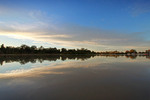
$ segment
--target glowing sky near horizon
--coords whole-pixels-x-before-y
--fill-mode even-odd
[[[136,49],[139,51],[143,51],[146,49],[150,49],[150,0],[0,0],[0,44],[4,44],[8,46],[19,46],[22,44],[26,44],[30,46],[33,45],[48,47],[52,47],[63,48],[61,47],[70,48],[82,48],[82,47],[97,51],[114,50],[119,50]]]

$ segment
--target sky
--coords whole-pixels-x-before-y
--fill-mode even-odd
[[[48,47],[67,48],[85,48],[96,51],[112,51],[114,50],[123,51],[131,49],[135,49],[138,51],[144,51],[150,48],[150,0],[0,0],[0,44],[4,44],[7,46],[19,46],[25,44],[30,46],[32,45]]]

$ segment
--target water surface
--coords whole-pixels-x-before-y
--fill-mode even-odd
[[[49,56],[4,56],[0,58],[0,64],[1,62],[0,71],[0,100],[150,100],[150,61],[149,57],[144,57],[146,56],[140,57],[134,56],[130,57],[120,56],[105,56],[79,55],[81,56],[73,55],[53,55]]]

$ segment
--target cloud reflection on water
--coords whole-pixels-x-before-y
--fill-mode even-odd
[[[54,64],[37,68],[35,67],[27,71],[23,71],[11,74],[12,73],[5,73],[0,75],[0,99],[5,100],[9,100],[11,99],[18,100],[56,100],[101,100],[99,99],[106,100],[142,100],[140,99],[147,100],[149,99],[150,82],[149,78],[150,72],[150,67],[149,69],[150,64],[149,59],[139,58],[132,60],[124,57],[114,58],[98,57],[100,56],[84,61],[78,61],[70,60],[62,61],[59,63],[57,62]]]

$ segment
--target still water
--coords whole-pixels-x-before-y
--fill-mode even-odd
[[[64,56],[55,55],[51,56],[6,56],[0,57],[0,100],[150,100],[150,61],[149,57],[136,57],[114,56],[100,56],[82,55],[78,56],[72,55]]]

